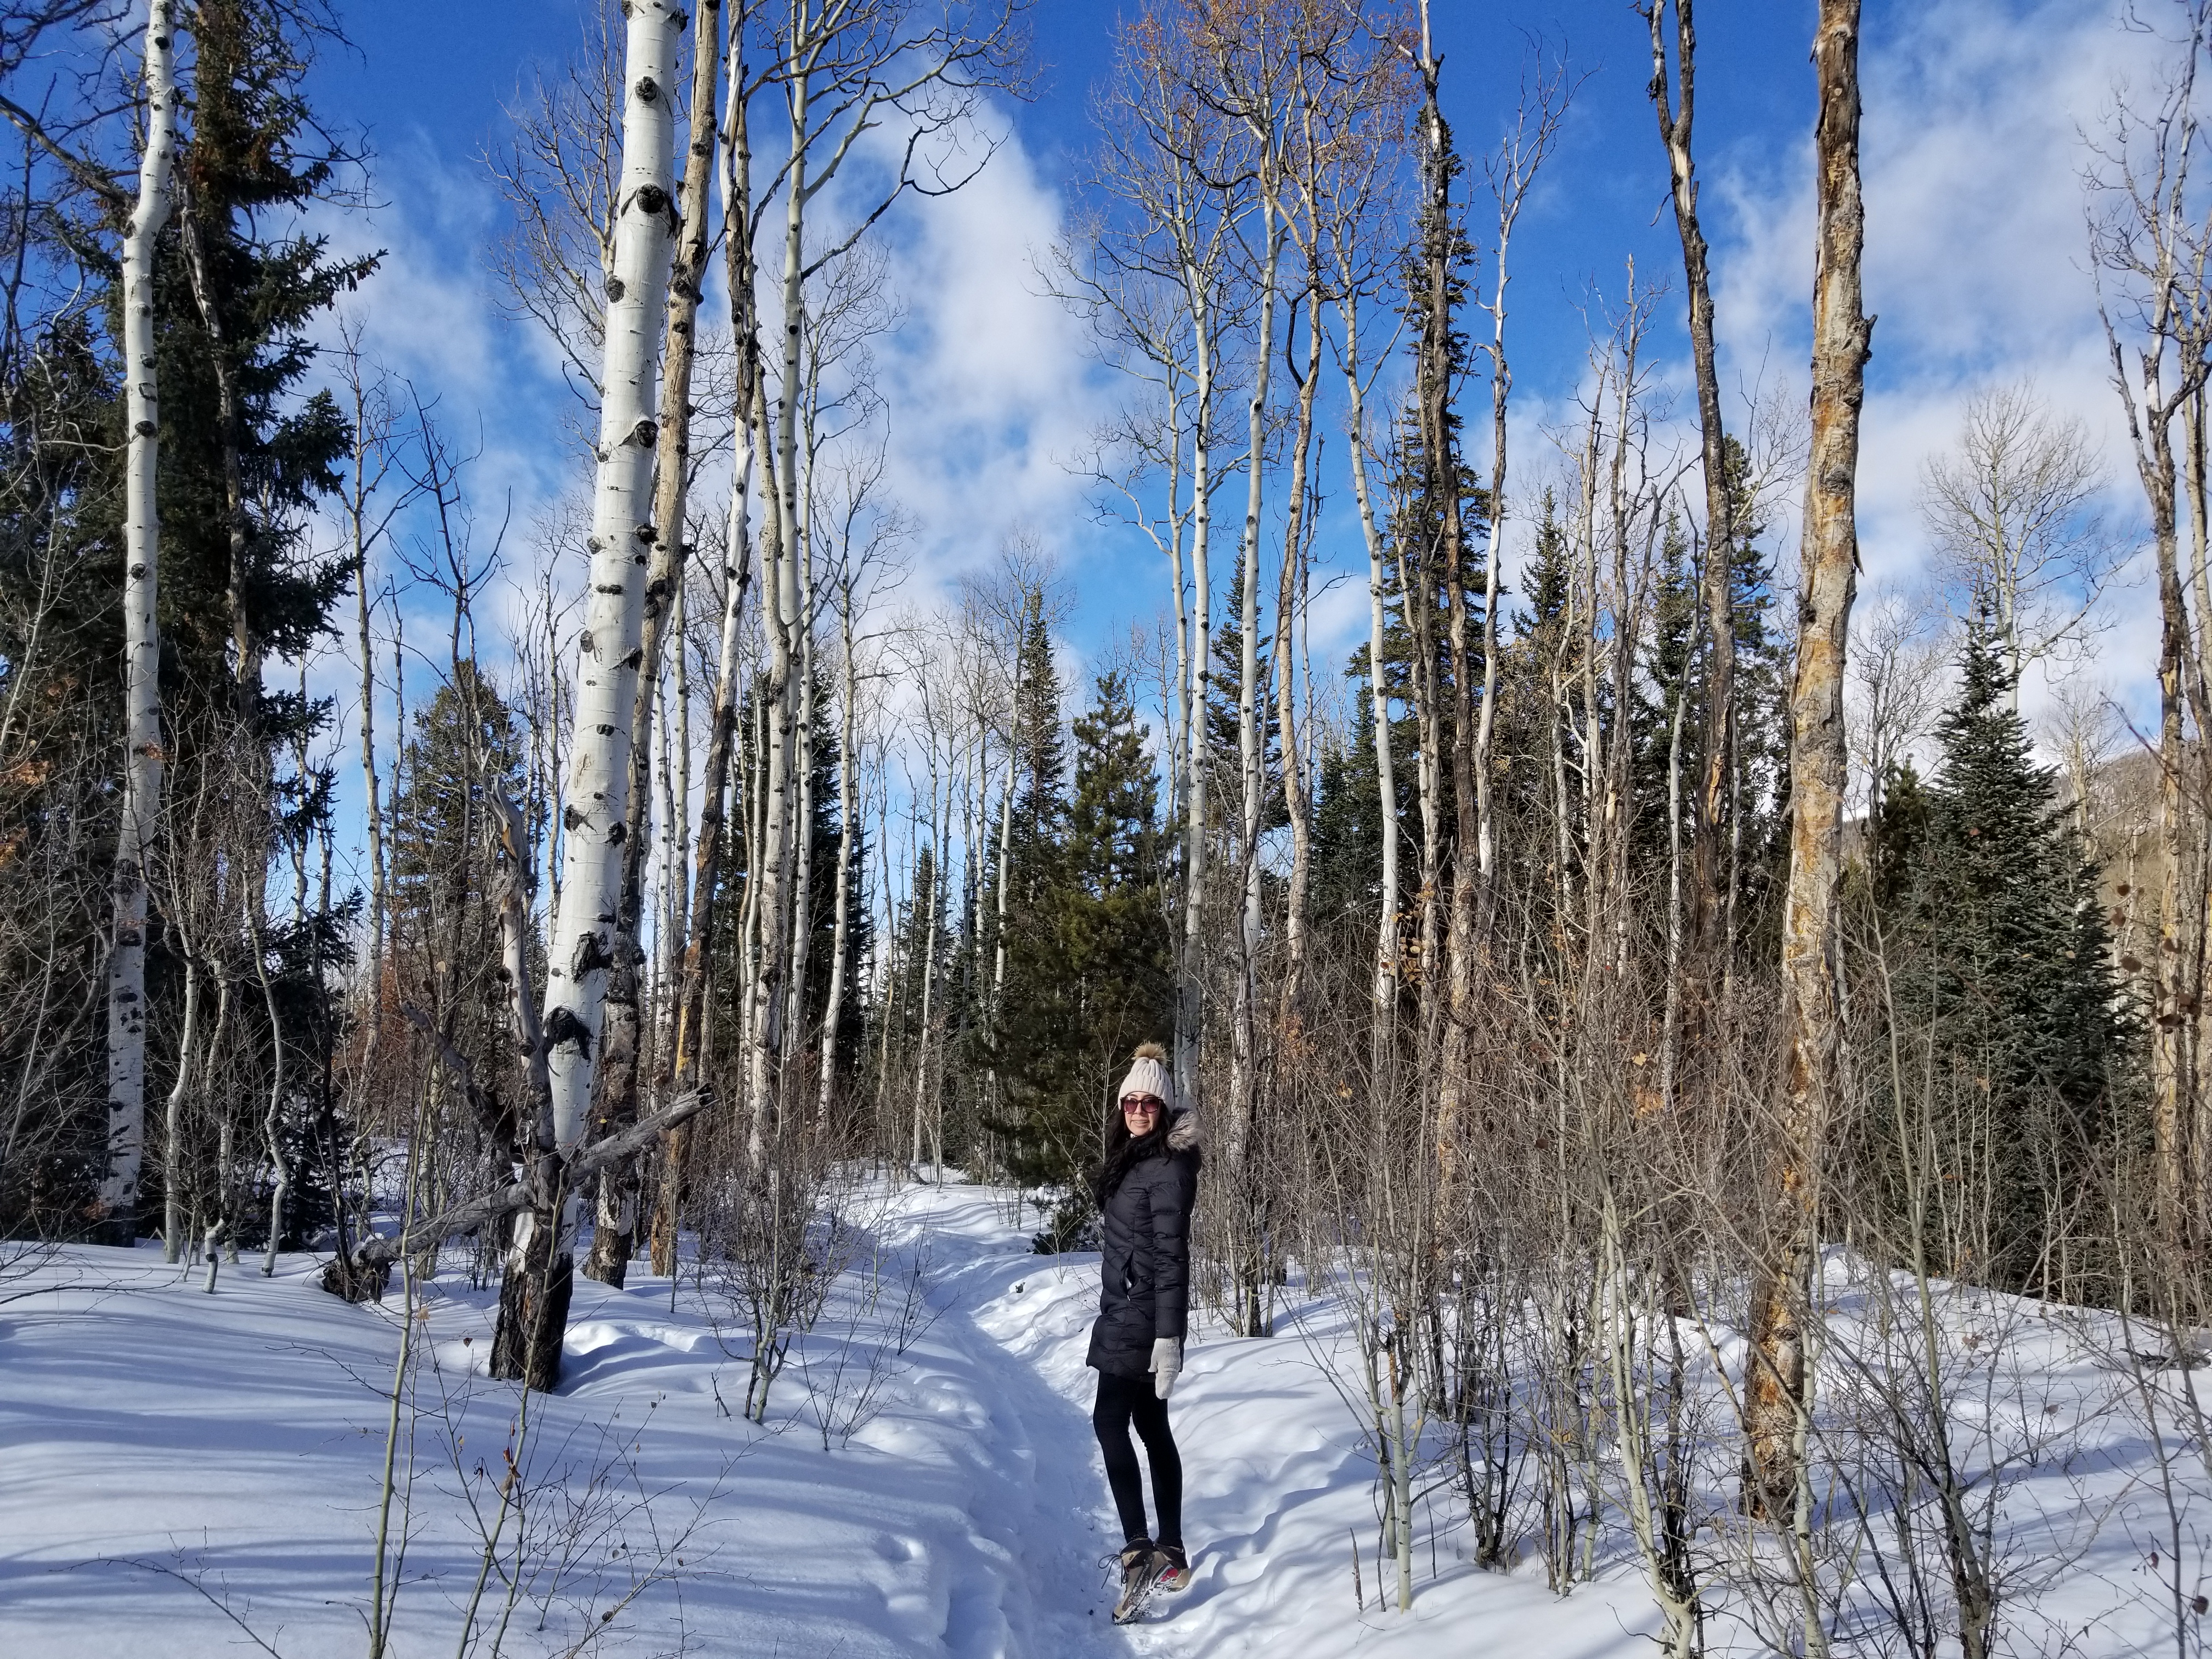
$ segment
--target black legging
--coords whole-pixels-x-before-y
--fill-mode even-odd
[[[1159,1528],[1153,1540],[1162,1547],[1181,1547],[1182,1464],[1168,1420],[1166,1402],[1158,1397],[1152,1378],[1132,1379],[1101,1371],[1093,1415],[1094,1428],[1101,1447],[1109,1480],[1127,1545],[1148,1537],[1139,1463],[1128,1431],[1133,1422],[1148,1452]]]

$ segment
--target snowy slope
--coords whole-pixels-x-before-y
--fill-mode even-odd
[[[690,1286],[641,1276],[620,1293],[579,1279],[563,1392],[538,1398],[521,1456],[532,1574],[518,1590],[501,1651],[564,1653],[588,1636],[607,1652],[1033,1659],[1132,1654],[1314,1659],[1347,1654],[1641,1656],[1656,1620],[1632,1558],[1613,1558],[1598,1583],[1556,1598],[1533,1560],[1508,1576],[1469,1568],[1439,1494],[1420,1537],[1414,1611],[1377,1610],[1371,1462],[1316,1356],[1328,1348],[1330,1309],[1293,1308],[1315,1340],[1237,1341],[1196,1332],[1173,1409],[1186,1460],[1195,1583],[1133,1629],[1111,1627],[1109,1553],[1120,1542],[1090,1432],[1084,1342],[1096,1297],[1096,1256],[1036,1257],[1000,1193],[953,1184],[878,1193],[868,1216],[873,1248],[845,1277],[822,1324],[776,1388],[765,1431],[735,1418],[747,1369]],[[211,1297],[155,1254],[83,1248],[45,1268],[49,1291],[0,1306],[0,1656],[234,1655],[261,1644],[288,1659],[362,1653],[398,1306],[350,1308],[316,1291],[308,1259],[289,1260],[274,1280],[227,1267]],[[489,1521],[518,1395],[480,1376],[493,1298],[447,1273],[429,1291],[413,1395],[415,1467],[392,1653],[454,1653],[483,1556],[470,1503]],[[2063,1592],[2045,1609],[2087,1655],[2142,1652],[2159,1637],[2142,1554],[2142,1447],[2117,1425],[2028,1507],[2081,1542]],[[2088,1355],[2052,1348],[2049,1397],[2073,1401],[2111,1387]],[[820,1418],[846,1418],[872,1374],[878,1409],[823,1450]],[[503,1595],[495,1573],[478,1608],[485,1654]],[[2067,1521],[2087,1497],[2099,1507],[2094,1528]],[[1354,1601],[1353,1537],[1367,1577]]]

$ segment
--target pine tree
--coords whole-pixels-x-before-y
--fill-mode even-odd
[[[276,230],[337,188],[343,158],[321,134],[301,91],[313,45],[293,9],[270,0],[203,0],[196,10],[192,132],[179,161],[185,210],[165,235],[157,283],[163,425],[160,487],[165,529],[161,630],[177,684],[164,689],[171,709],[230,703],[228,583],[230,560],[216,367],[219,358],[235,374],[240,405],[235,433],[247,508],[246,628],[260,649],[290,657],[325,634],[347,572],[342,561],[316,557],[308,538],[310,508],[335,489],[350,437],[329,394],[296,395],[314,360],[313,329],[335,301],[375,270],[376,256],[333,260],[324,236]],[[188,214],[205,254],[206,299],[222,337],[218,349],[192,284],[181,221]],[[305,712],[277,699],[265,713],[260,737],[275,744]]]
[[[1049,856],[1022,839],[1021,821],[1046,813],[1045,804],[1018,798],[1011,869],[1029,868],[1034,885],[1015,884],[1009,914],[1007,997],[1000,1015],[1000,1066],[1008,1110],[996,1127],[1008,1140],[1007,1166],[1018,1181],[1066,1194],[1048,1232],[1051,1248],[1064,1248],[1087,1222],[1089,1199],[1079,1176],[1094,1158],[1120,1067],[1138,1042],[1165,1038],[1173,1016],[1173,962],[1166,903],[1167,842],[1158,823],[1158,784],[1125,678],[1110,672],[1097,681],[1091,708],[1073,722],[1075,786],[1053,814],[1061,833]],[[1058,694],[1048,662],[1024,663],[1024,687]],[[1037,745],[1039,755],[1057,755],[1057,724],[1051,745]],[[1042,766],[1035,775],[1057,784],[1056,771]],[[1031,732],[1042,738],[1041,705]]]
[[[1930,1046],[1935,1098],[1922,1103],[1936,1121],[1936,1155],[1969,1199],[1983,1182],[1990,1200],[1985,1237],[1957,1227],[1941,1243],[1958,1251],[1948,1270],[2011,1289],[2050,1284],[2050,1247],[2084,1194],[2086,1173],[2114,1141],[2131,1080],[2130,1029],[2115,972],[2094,869],[2078,843],[2051,769],[2035,765],[2025,726],[2010,707],[2011,684],[2001,645],[1984,619],[1968,630],[1959,702],[1941,724],[1937,774],[1923,792],[1908,772],[1895,778],[1875,841],[1875,892],[1887,905],[1899,1015],[1909,1032]],[[1891,1146],[1893,1159],[1914,1150]]]

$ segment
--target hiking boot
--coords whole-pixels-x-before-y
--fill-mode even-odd
[[[1132,1623],[1140,1617],[1156,1583],[1164,1557],[1147,1539],[1136,1540],[1126,1546],[1118,1557],[1122,1573],[1121,1590],[1113,1612],[1113,1621],[1118,1625]]]
[[[1181,1545],[1163,1545],[1156,1548],[1154,1553],[1158,1566],[1154,1583],[1157,1589],[1171,1593],[1182,1591],[1189,1587],[1192,1575],[1185,1550]]]

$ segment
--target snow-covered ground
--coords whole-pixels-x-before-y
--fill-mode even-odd
[[[1507,1575],[1474,1571],[1443,1492],[1422,1516],[1413,1612],[1377,1609],[1372,1464],[1350,1411],[1318,1370],[1332,1310],[1292,1307],[1319,1340],[1239,1341],[1197,1329],[1172,1408],[1185,1458],[1194,1584],[1128,1630],[1111,1626],[1109,1553],[1120,1542],[1086,1416],[1092,1377],[1081,1363],[1096,1292],[1096,1256],[1037,1257],[1002,1193],[912,1183],[866,1206],[867,1243],[772,1395],[766,1429],[741,1420],[748,1349],[691,1287],[640,1275],[620,1292],[579,1279],[562,1391],[530,1401],[520,1515],[497,1519],[505,1455],[515,1447],[516,1389],[483,1377],[493,1299],[448,1273],[427,1289],[410,1398],[414,1479],[393,1506],[396,1656],[456,1653],[495,1523],[501,1547],[476,1608],[477,1653],[522,1655],[569,1652],[592,1634],[610,1653],[1043,1659],[1129,1654],[1316,1659],[1344,1655],[1642,1656],[1656,1622],[1639,1569],[1615,1541],[1597,1581],[1557,1597],[1533,1558]],[[274,1279],[226,1267],[211,1297],[147,1249],[131,1252],[72,1248],[40,1269],[46,1289],[0,1304],[0,1656],[363,1654],[399,1302],[354,1308],[318,1291],[309,1258],[286,1258]],[[2106,1402],[2107,1428],[2071,1447],[2017,1513],[2071,1540],[2065,1587],[2042,1595],[2034,1652],[2059,1628],[2085,1656],[2175,1650],[2143,1559],[2158,1514],[2140,1431],[2129,1437],[2109,1368],[2054,1336],[2041,1400]],[[501,1576],[519,1528],[530,1571],[510,1601]],[[1366,1578],[1354,1599],[1354,1538]]]

